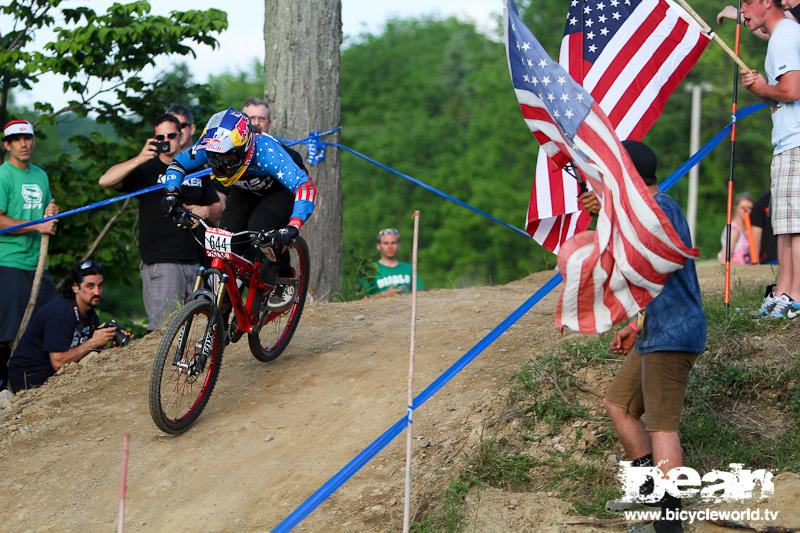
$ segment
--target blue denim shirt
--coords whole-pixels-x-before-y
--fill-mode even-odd
[[[640,354],[644,354],[657,351],[676,351],[694,353],[704,352],[707,328],[694,261],[690,258],[680,270],[674,272],[669,276],[661,293],[646,306],[644,324],[638,333],[635,348]],[[691,238],[686,218],[677,203],[665,193],[659,192],[653,196],[673,225],[684,243],[691,248]]]

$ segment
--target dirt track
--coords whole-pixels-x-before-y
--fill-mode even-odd
[[[177,438],[162,434],[150,420],[147,402],[149,374],[159,332],[73,366],[38,390],[15,396],[10,407],[0,413],[0,529],[7,531],[112,531],[117,525],[122,435],[130,434],[126,531],[262,531],[271,529],[405,413],[410,297],[397,298],[332,304],[308,304],[295,337],[284,355],[272,363],[259,363],[250,354],[245,339],[227,348],[215,392],[197,424]],[[475,441],[482,425],[482,411],[490,406],[509,375],[531,356],[559,341],[553,318],[557,289],[524,317],[415,414],[415,472],[415,495],[449,474],[447,460],[462,453],[465,445]],[[505,286],[427,291],[418,298],[416,391],[423,389],[555,274],[545,271]],[[404,437],[394,441],[296,529],[312,531],[397,531],[402,523]],[[541,525],[562,523],[565,505],[553,500]],[[700,268],[704,285],[717,288],[722,284],[717,265]],[[768,279],[770,267],[751,267],[742,273],[752,279]]]

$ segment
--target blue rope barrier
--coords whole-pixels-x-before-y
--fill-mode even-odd
[[[391,168],[358,152],[352,149],[337,143],[324,143],[329,146],[335,146],[353,154],[375,165],[399,176],[423,188],[487,218],[503,226],[513,230],[525,236],[526,238],[531,239],[531,236],[525,231],[500,220],[489,214],[459,200],[441,191],[418,180]]]
[[[411,412],[400,419],[324,484],[273,529],[273,533],[282,533],[290,531],[314,510],[402,431],[411,419]],[[481,340],[435,380],[414,399],[412,411],[420,406],[431,397],[464,368],[487,347],[558,285],[563,279],[559,273],[542,286],[522,305]],[[675,171],[659,187],[665,191],[686,174],[691,167],[704,158],[718,145],[730,129],[730,123],[725,128]],[[330,143],[341,148],[439,194],[436,190],[348,148]],[[737,116],[742,118],[765,107],[765,104],[757,104],[738,111]]]
[[[60,218],[86,211],[110,204],[116,202],[164,188],[165,184],[162,183],[133,192],[112,198],[100,201],[83,207],[77,208],[48,217],[42,219],[29,221],[0,230],[0,234],[2,234],[19,229],[51,220]],[[189,179],[206,175],[211,173],[211,169],[207,169],[185,176],[184,181]]]
[[[724,138],[728,136],[732,126],[736,119],[743,118],[753,113],[766,107],[766,103],[761,103],[744,108],[736,113],[736,117],[718,133],[669,176],[659,185],[660,190],[666,191],[676,183],[693,167],[708,155]]]
[[[273,529],[273,533],[283,533],[289,531],[307,516],[340,487],[373,457],[396,437],[407,425],[410,414],[399,420],[374,441],[324,484],[280,523]],[[439,390],[482,352],[563,280],[560,272],[552,278],[502,322],[497,326],[417,396],[414,398],[412,410],[417,409]]]

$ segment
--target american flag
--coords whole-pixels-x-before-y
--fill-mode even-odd
[[[689,257],[698,255],[697,250],[687,248],[648,190],[616,135],[611,123],[592,97],[557,63],[550,58],[527,27],[522,23],[512,0],[507,0],[505,15],[506,46],[512,82],[526,122],[548,156],[561,164],[572,161],[599,197],[602,205],[598,218],[596,231],[583,231],[564,243],[558,257],[559,268],[564,278],[564,285],[557,309],[556,320],[558,326],[589,333],[604,332],[614,324],[636,313],[659,294],[670,273],[680,268]]]
[[[684,10],[666,0],[571,0],[560,52],[560,63],[597,101],[621,139],[641,140],[662,112],[668,98],[694,65],[710,40]],[[577,200],[579,188],[576,180],[547,158],[541,150],[537,159],[534,184],[526,218],[526,230],[538,243],[557,254],[560,245],[575,233],[587,228],[591,217],[580,209]]]

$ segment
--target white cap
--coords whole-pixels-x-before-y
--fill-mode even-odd
[[[23,134],[34,135],[33,127],[31,123],[25,120],[12,120],[5,125],[3,132],[3,140],[12,135]]]

